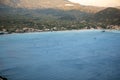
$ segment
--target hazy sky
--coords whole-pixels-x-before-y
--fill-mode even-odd
[[[120,0],[68,0],[70,1],[79,3],[83,5],[87,5],[98,6],[107,7],[111,7],[120,6]]]

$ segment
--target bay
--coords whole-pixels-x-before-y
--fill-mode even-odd
[[[77,31],[65,31],[51,32],[31,33],[17,34],[1,35],[0,38],[0,76],[4,76],[5,77],[9,79],[7,80],[120,80],[120,31],[109,31],[103,32],[100,30],[79,30]]]

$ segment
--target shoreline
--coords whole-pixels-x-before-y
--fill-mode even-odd
[[[0,32],[0,35],[4,35],[13,34],[20,34],[33,33],[37,33],[50,32],[59,32],[72,31],[96,31],[107,32],[116,31],[120,31],[120,30],[112,29],[80,29],[76,30],[64,30],[52,31],[43,31],[37,32],[39,31],[29,32],[24,32],[20,33],[16,32],[18,33],[14,32],[12,33],[4,32]]]

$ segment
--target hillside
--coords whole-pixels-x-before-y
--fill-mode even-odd
[[[87,18],[92,15],[92,14],[84,12],[77,10],[71,10],[67,11],[55,9],[33,9],[35,10],[28,9],[12,8],[6,7],[6,9],[2,8],[0,8],[0,11],[2,11],[0,14],[0,23],[1,21],[0,26],[1,26],[0,29],[1,31],[3,28],[7,29],[14,28],[12,29],[21,28],[27,27],[36,28],[43,29],[44,27],[49,28],[49,29],[54,27],[58,27],[60,28],[59,30],[63,27],[67,28],[72,29],[72,28],[73,24],[74,26],[73,28],[77,28],[79,26],[79,28],[84,26],[80,26],[79,25],[82,20],[83,21],[87,20],[85,19]]]
[[[96,21],[108,24],[115,24],[120,25],[120,9],[114,8],[107,8],[103,10],[98,12],[98,13],[95,14],[94,18]]]

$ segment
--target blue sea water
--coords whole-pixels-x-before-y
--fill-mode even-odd
[[[32,33],[17,34],[1,35],[0,38],[0,76],[2,76],[8,78],[8,80],[120,80],[120,31],[112,31],[102,32],[99,30],[83,30],[79,31],[64,31],[52,32]]]

